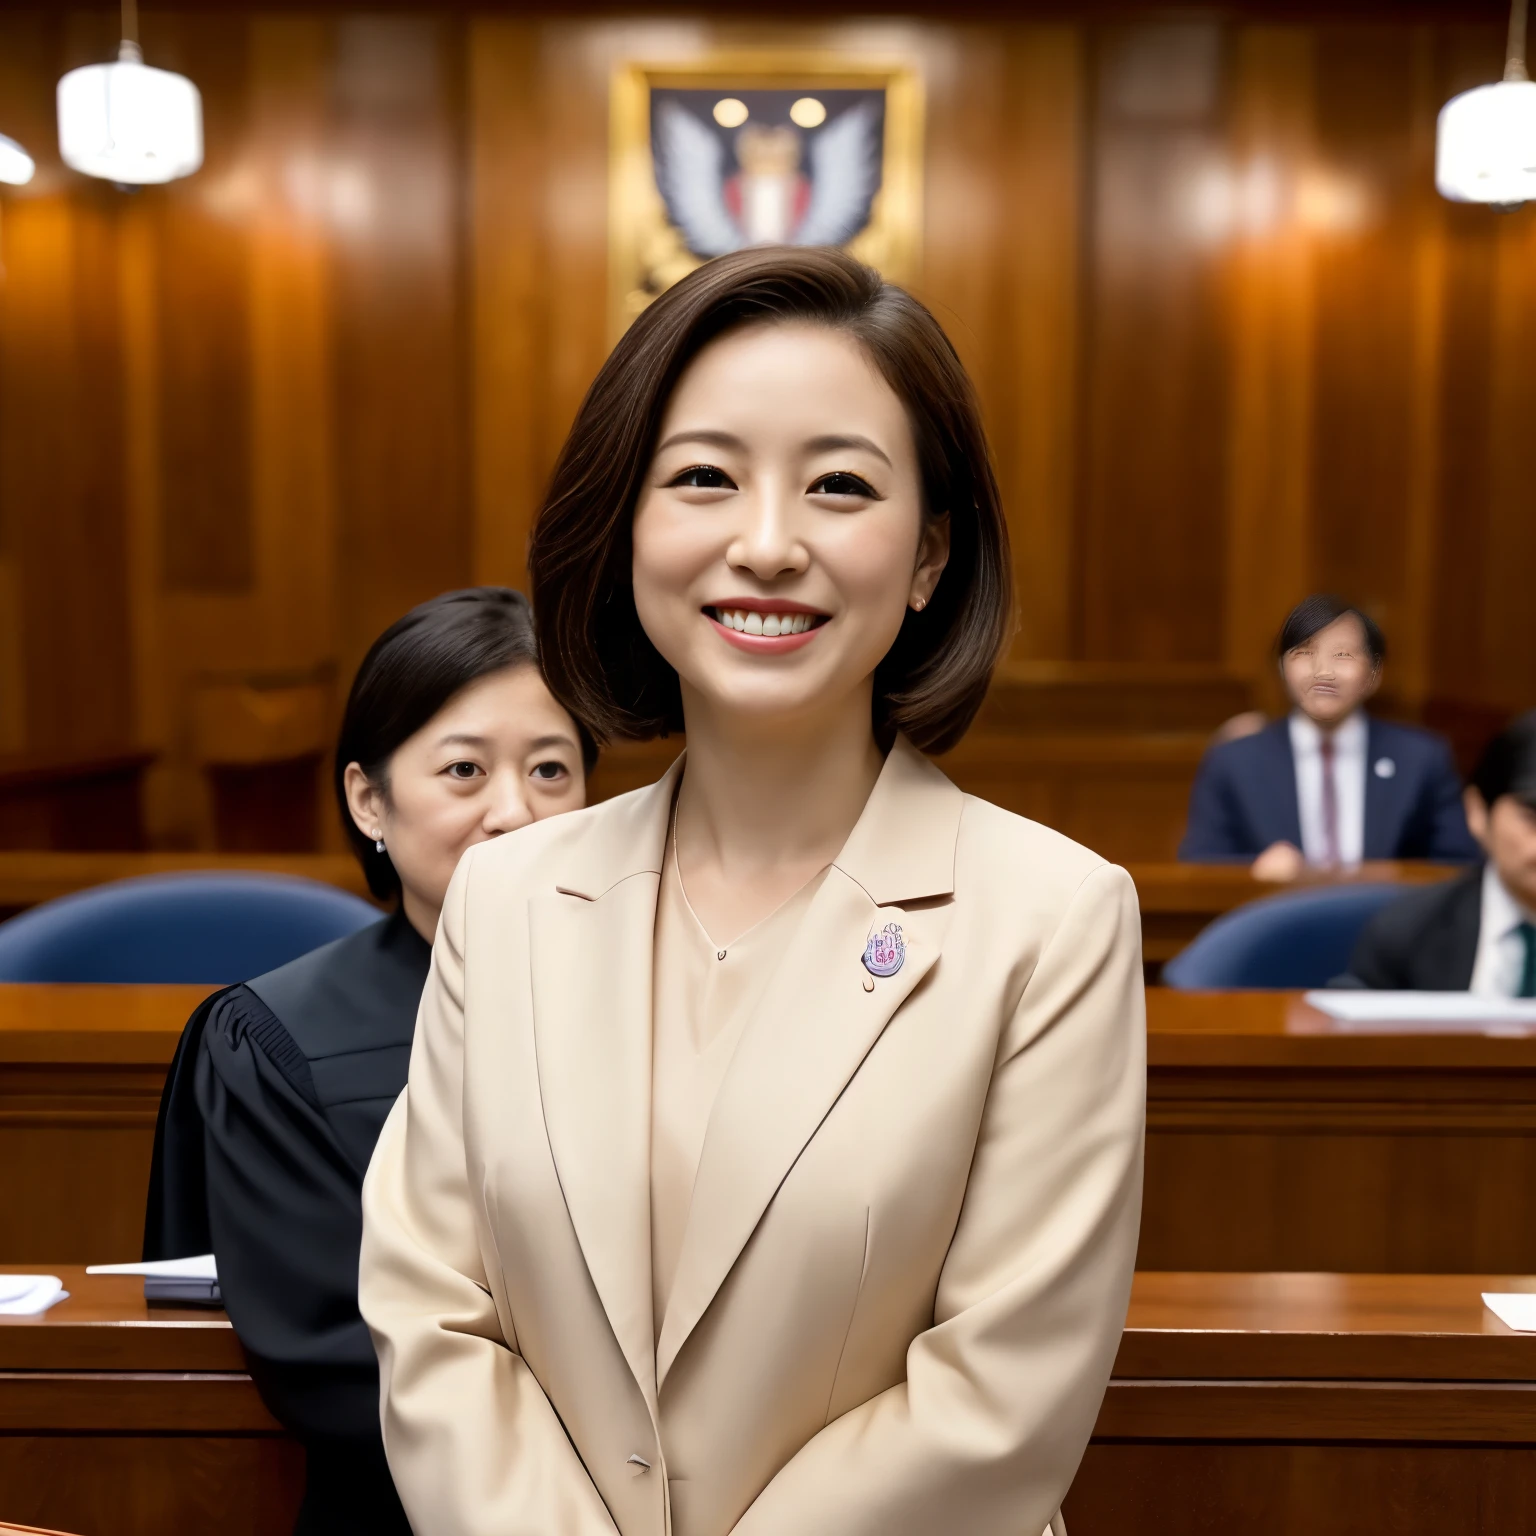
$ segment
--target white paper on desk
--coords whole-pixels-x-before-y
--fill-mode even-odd
[[[1507,1326],[1514,1330],[1522,1332],[1536,1332],[1536,1293],[1482,1293],[1482,1301]]]
[[[86,1273],[92,1275],[129,1275],[214,1282],[218,1279],[215,1256],[209,1254],[167,1260],[107,1265],[88,1266]]]
[[[1390,1029],[1477,1033],[1522,1032],[1536,1028],[1536,1000],[1493,998],[1465,992],[1383,991],[1360,989],[1307,991],[1304,1001],[1346,1027],[1364,1031]]]
[[[68,1296],[59,1277],[48,1275],[0,1275],[0,1315],[24,1316],[40,1314]]]

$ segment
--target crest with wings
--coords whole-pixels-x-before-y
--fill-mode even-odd
[[[884,102],[881,90],[823,91],[813,104],[825,112],[824,120],[809,129],[791,118],[793,108],[804,104],[803,92],[747,90],[721,101],[718,92],[659,89],[653,93],[651,148],[657,186],[670,219],[693,254],[704,259],[760,244],[843,245],[866,227],[882,178]],[[730,105],[731,115],[716,109]]]

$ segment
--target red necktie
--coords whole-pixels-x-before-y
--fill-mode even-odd
[[[1331,736],[1324,736],[1320,743],[1322,778],[1322,814],[1325,863],[1330,866],[1340,865],[1337,794],[1334,773],[1334,742]]]

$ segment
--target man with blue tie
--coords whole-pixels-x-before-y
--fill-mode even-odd
[[[1487,856],[1485,864],[1451,882],[1411,892],[1377,914],[1360,933],[1346,980],[1368,987],[1393,990],[1467,990],[1480,996],[1536,998],[1536,714],[1535,710],[1514,721],[1485,751],[1466,790],[1468,822]]]
[[[1211,747],[1202,762],[1192,791],[1187,829],[1179,850],[1180,860],[1204,862],[1252,861],[1255,875],[1280,880],[1295,878],[1307,867],[1353,866],[1365,860],[1406,859],[1466,862],[1479,857],[1462,808],[1460,779],[1446,743],[1432,732],[1371,718],[1362,707],[1379,687],[1386,642],[1370,616],[1332,596],[1313,595],[1297,606],[1286,620],[1277,644],[1281,673],[1294,708],[1288,717],[1250,735]]]

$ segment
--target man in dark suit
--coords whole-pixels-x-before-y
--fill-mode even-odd
[[[1521,716],[1492,743],[1482,757],[1466,791],[1467,819],[1487,857],[1484,865],[1449,883],[1412,891],[1377,914],[1360,934],[1345,981],[1377,989],[1467,991],[1490,997],[1536,997],[1536,713]]]
[[[1256,876],[1290,880],[1308,866],[1350,866],[1368,859],[1476,860],[1478,851],[1465,822],[1459,777],[1446,742],[1429,731],[1370,718],[1362,707],[1379,687],[1386,642],[1370,617],[1330,596],[1312,596],[1292,610],[1277,642],[1280,668],[1294,708],[1288,718],[1207,750],[1192,789],[1187,829],[1178,853],[1181,860],[1203,862],[1252,861]]]

